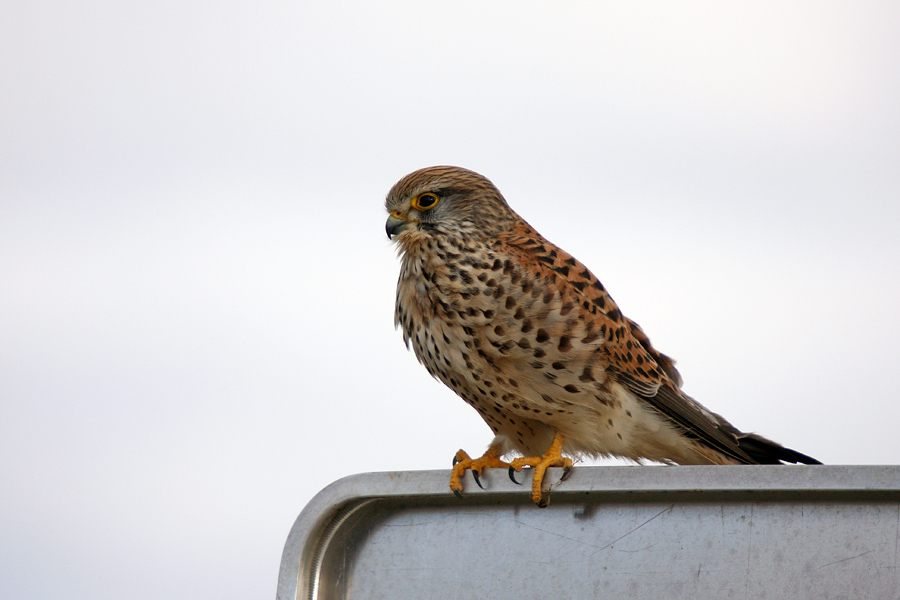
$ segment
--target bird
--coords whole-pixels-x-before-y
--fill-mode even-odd
[[[658,351],[638,324],[624,315],[604,286],[582,262],[549,241],[512,210],[498,188],[484,176],[459,166],[434,166],[408,173],[391,188],[385,200],[387,237],[397,244],[400,263],[394,314],[395,325],[423,367],[475,409],[495,435],[482,456],[473,459],[462,449],[454,455],[449,487],[458,496],[462,496],[464,473],[471,470],[477,485],[485,468],[507,468],[512,479],[525,467],[533,468],[531,499],[540,507],[550,503],[544,480],[548,467],[563,467],[563,481],[573,468],[573,457],[622,458],[641,464],[693,465],[822,464],[815,459],[753,433],[745,433],[683,392],[681,377],[672,358]]]

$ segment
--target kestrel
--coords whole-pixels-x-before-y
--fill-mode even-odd
[[[572,465],[571,456],[611,457],[682,465],[820,463],[814,459],[752,433],[743,433],[681,391],[682,381],[672,359],[656,350],[638,324],[624,316],[602,284],[581,262],[547,240],[510,208],[499,191],[486,177],[459,167],[440,166],[414,171],[395,184],[386,197],[387,235],[398,244],[401,261],[394,320],[428,372],[448,386],[479,413],[496,436],[482,457],[473,460],[461,449],[455,458],[449,487],[459,496],[462,489],[461,476],[470,469],[477,481],[484,467],[508,467],[511,475],[526,466],[534,467],[532,498],[539,505],[547,504],[541,486],[547,467],[564,466],[564,479]],[[523,456],[507,463],[501,457],[514,452]]]

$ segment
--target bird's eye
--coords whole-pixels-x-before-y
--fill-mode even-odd
[[[432,208],[437,204],[439,199],[438,196],[432,193],[423,193],[412,200],[412,207],[417,210],[424,211],[430,210]]]

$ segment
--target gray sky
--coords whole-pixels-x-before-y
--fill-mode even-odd
[[[900,4],[893,2],[615,3],[429,2],[165,2],[7,2],[0,25],[0,598],[268,598],[274,595],[281,548],[295,517],[315,492],[341,476],[363,471],[447,468],[457,448],[481,452],[491,434],[473,411],[420,368],[391,323],[398,260],[384,233],[383,197],[406,172],[433,164],[458,164],[488,175],[530,224],[587,264],[660,349],[678,359],[687,392],[743,429],[759,432],[831,464],[896,463],[900,454],[895,376],[900,352]]]

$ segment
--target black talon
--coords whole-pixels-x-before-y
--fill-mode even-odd
[[[550,503],[549,494],[545,495],[543,495],[540,501],[537,506],[540,508],[546,508],[549,504]]]
[[[474,470],[471,471],[471,472],[476,483],[481,489],[485,489],[483,486],[480,481],[478,472]]]
[[[518,484],[516,485],[521,485],[521,483],[516,480],[515,477],[515,469],[512,467],[510,467],[508,472],[509,476],[513,483]]]
[[[559,482],[562,482],[566,480],[569,476],[572,470],[572,467],[566,466],[564,468],[562,476],[560,478]]]
[[[455,466],[458,462],[456,455],[455,454],[452,460],[452,466]]]
[[[453,492],[458,499],[462,499],[463,498],[462,493],[458,490],[454,489]]]

